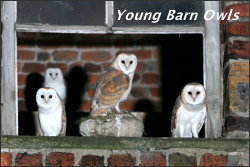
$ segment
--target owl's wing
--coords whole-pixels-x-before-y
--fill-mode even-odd
[[[180,106],[181,108],[182,103],[181,102],[180,96],[178,96],[178,98],[176,100],[174,108],[172,112],[171,125],[171,131],[173,131],[176,127],[177,111],[178,113]]]
[[[62,129],[60,135],[61,136],[66,136],[66,129],[67,119],[65,109],[65,107],[62,101],[63,110],[62,117]]]
[[[41,128],[39,117],[38,111],[34,111],[36,112],[32,112],[33,114],[35,124],[36,134],[35,132],[36,136],[44,136],[44,134]]]
[[[205,121],[206,115],[206,110],[202,116],[201,120],[198,125],[197,130],[198,134],[199,133]],[[206,109],[207,109],[206,103],[205,105]]]
[[[123,73],[119,70],[113,68],[109,68],[109,70],[100,77],[97,84],[96,91],[94,99],[95,105],[101,106],[102,105],[108,106],[112,106],[116,104],[120,99],[129,86],[129,77]],[[94,107],[96,106],[92,106],[92,108]]]

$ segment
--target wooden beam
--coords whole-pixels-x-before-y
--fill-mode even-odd
[[[220,33],[219,20],[214,18],[211,20],[205,20],[205,36],[204,40],[205,44],[204,71],[204,84],[206,88],[207,96],[207,100],[208,113],[205,125],[205,133],[207,138],[216,138],[221,137],[222,133],[223,120],[222,113],[222,106],[223,102],[222,97],[222,82],[221,69],[220,46]],[[219,1],[205,1],[205,11],[212,10],[219,13]]]
[[[2,89],[1,94],[1,135],[18,135],[18,120],[17,97],[17,63],[16,52],[17,44],[15,28],[16,16],[16,1],[2,1],[2,6],[1,4],[2,10],[1,16],[2,24],[2,65],[1,72],[2,70],[1,89]]]
[[[48,33],[52,33],[83,34],[105,34],[109,33],[118,34],[199,34],[204,33],[204,27],[202,26],[197,27],[191,26],[168,26],[164,27],[160,26],[156,27],[112,27],[109,30],[107,27],[101,26],[59,26],[55,25],[35,24],[16,24],[16,31],[19,32],[33,32]]]

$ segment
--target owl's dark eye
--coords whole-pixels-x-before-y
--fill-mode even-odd
[[[130,61],[130,64],[134,63],[132,62],[134,61]]]
[[[52,95],[50,95],[49,98],[52,98]]]
[[[52,76],[52,73],[49,73],[50,76]]]
[[[188,94],[191,95],[192,95],[192,92],[189,91]]]
[[[198,92],[195,94],[199,95],[200,93],[200,91],[196,91]]]
[[[44,95],[41,95],[41,98],[44,98]]]
[[[125,61],[124,60],[120,61],[124,64],[125,64]]]
[[[56,73],[56,77],[58,74],[59,73]]]

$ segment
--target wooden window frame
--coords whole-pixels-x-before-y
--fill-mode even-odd
[[[203,34],[203,79],[207,94],[208,115],[205,124],[205,138],[216,138],[221,137],[223,124],[224,123],[222,111],[223,106],[222,91],[222,74],[220,52],[220,36],[219,21],[215,19],[211,20],[205,20],[205,25],[200,27],[167,26],[149,27],[113,27],[113,12],[114,6],[113,1],[106,1],[105,14],[106,14],[105,21],[105,26],[62,26],[40,25],[36,25],[16,24],[17,8],[17,1],[1,1],[2,39],[2,51],[1,70],[2,74],[1,85],[1,135],[18,135],[18,98],[17,91],[18,93],[17,72],[17,43],[16,32],[32,32],[55,33],[67,33],[90,34],[106,34],[110,33],[117,34]],[[219,12],[219,1],[204,1],[204,10],[214,10],[215,12]]]

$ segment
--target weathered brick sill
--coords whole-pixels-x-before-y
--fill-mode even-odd
[[[86,149],[93,149],[132,150],[147,150],[152,149],[158,150],[174,148],[189,148],[212,149],[222,151],[234,151],[238,149],[245,149],[249,148],[249,139],[225,139],[221,138],[219,139],[201,138],[197,139],[191,138],[151,138],[145,137],[141,138],[115,137],[53,137],[44,137],[22,136],[1,136],[1,148],[5,148],[16,149],[20,148],[25,149],[55,148]]]
[[[99,137],[45,137],[23,136],[3,136],[1,139],[1,166],[80,166],[162,166],[249,166],[249,143],[248,139],[210,139],[208,138],[204,139],[170,138],[151,138]]]

